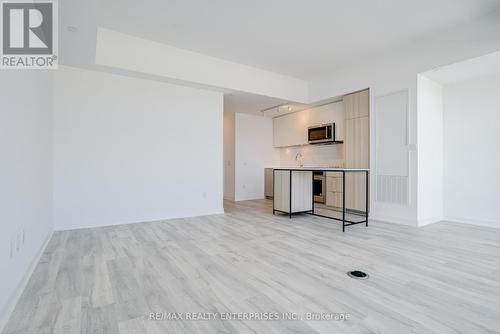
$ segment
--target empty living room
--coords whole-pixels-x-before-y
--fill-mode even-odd
[[[105,0],[0,0],[0,334],[326,333],[500,333],[500,187],[500,51],[500,4],[498,0],[345,1],[335,0],[295,1]]]

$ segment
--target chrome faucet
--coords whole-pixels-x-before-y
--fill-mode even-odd
[[[299,152],[298,152],[295,157],[295,161],[298,163],[300,167],[303,167],[302,158],[303,157],[301,153]]]

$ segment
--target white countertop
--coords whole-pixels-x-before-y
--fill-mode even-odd
[[[345,168],[323,167],[310,167],[306,166],[300,167],[296,166],[293,166],[289,167],[268,167],[277,170],[287,170],[308,171],[323,171],[329,172],[355,171],[369,171],[369,169],[367,168]]]

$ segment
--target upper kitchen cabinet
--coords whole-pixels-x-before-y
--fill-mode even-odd
[[[308,127],[328,123],[335,123],[336,127],[336,140],[344,140],[344,120],[345,116],[343,102],[339,101],[314,108],[280,116],[273,119],[273,129],[274,147],[281,147],[305,145],[308,144],[307,131]]]
[[[331,123],[335,123],[336,132],[335,136],[335,140],[340,141],[344,140],[344,121],[345,117],[344,106],[343,100],[338,102],[332,103],[317,107],[309,110],[309,126]]]
[[[307,132],[309,121],[308,113],[301,111],[274,118],[273,121],[273,135],[274,147],[280,147],[304,145],[308,143]]]
[[[347,95],[344,96],[344,100],[345,116],[346,119],[352,119],[364,117],[369,117],[369,90],[365,90],[359,92]]]

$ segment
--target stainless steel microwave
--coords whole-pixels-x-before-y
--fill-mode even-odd
[[[308,140],[309,144],[323,143],[334,142],[335,140],[335,123],[330,123],[326,124],[323,124],[315,126],[308,127]]]

